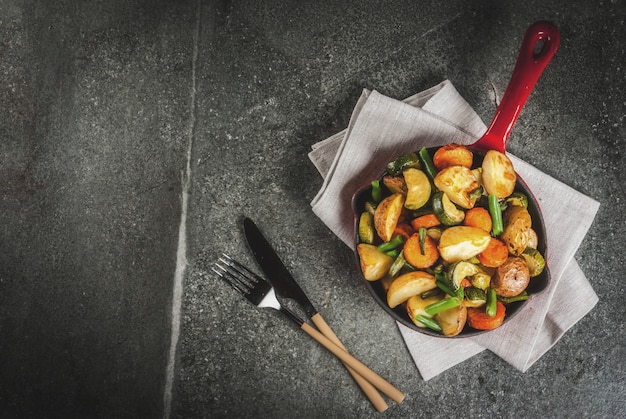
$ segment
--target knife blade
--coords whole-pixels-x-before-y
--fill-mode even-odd
[[[335,334],[302,290],[263,234],[253,221],[246,216],[243,222],[246,239],[257,262],[274,287],[276,294],[284,298],[294,299],[304,310],[308,319],[312,320],[321,333],[342,349],[347,350],[343,344]],[[346,364],[347,369],[377,410],[381,413],[387,409],[387,404],[371,383]],[[401,403],[405,395],[400,391],[387,382],[388,386],[381,390],[395,401]],[[309,324],[303,323],[302,328],[311,328]]]
[[[251,219],[246,217],[243,222],[245,235],[248,243],[257,262],[270,281],[273,285],[277,294],[282,297],[295,300],[304,310],[309,319],[317,314],[318,312],[281,260],[255,223]]]

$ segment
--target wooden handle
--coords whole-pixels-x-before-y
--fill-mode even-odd
[[[402,402],[405,396],[404,394],[360,361],[351,355],[343,349],[335,344],[306,322],[300,327],[319,343],[325,347],[342,361],[351,367],[374,386],[382,392],[398,403]]]
[[[384,412],[388,407],[388,405],[373,385],[360,375],[352,368],[348,365],[344,363],[348,371],[378,412]],[[316,313],[311,319],[321,333],[325,336],[332,342],[346,351],[346,348],[319,313]]]

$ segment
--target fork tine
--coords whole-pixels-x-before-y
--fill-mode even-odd
[[[249,286],[244,281],[242,284],[242,281],[227,270],[227,268],[223,266],[218,262],[216,262],[214,267],[211,268],[220,278],[238,292],[244,295],[249,293]]]
[[[223,257],[219,257],[215,265],[219,270],[212,268],[212,270],[239,292],[246,297],[249,301],[258,306],[272,289],[271,285],[262,278],[224,253]]]
[[[253,283],[267,282],[261,277],[237,261],[226,254],[222,252],[222,254],[227,260],[219,258],[222,262],[226,264],[236,271],[245,278]]]

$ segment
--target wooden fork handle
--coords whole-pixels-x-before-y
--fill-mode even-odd
[[[308,323],[304,322],[300,328],[331,352],[343,362],[355,370],[360,375],[368,381],[375,387],[398,403],[402,402],[405,396],[404,394],[360,361],[343,349],[335,344]]]
[[[378,392],[375,387],[355,370],[348,365],[344,363],[344,365],[355,381],[360,387],[378,412],[384,412],[389,406]],[[310,318],[311,319],[320,332],[336,345],[347,351],[345,347],[330,327],[323,318],[319,312]]]

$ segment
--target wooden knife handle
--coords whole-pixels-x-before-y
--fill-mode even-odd
[[[360,375],[368,381],[375,387],[398,403],[402,402],[405,396],[404,394],[383,378],[377,374],[359,360],[355,358],[343,349],[335,344],[313,327],[306,322],[302,324],[301,329],[303,330],[319,343],[325,347],[343,362],[355,370]]]
[[[384,412],[388,407],[388,405],[373,385],[362,376],[358,374],[355,370],[348,365],[344,363],[348,371],[378,412]],[[341,348],[348,351],[330,327],[323,318],[319,312],[310,318],[321,333],[325,336],[332,342]]]

